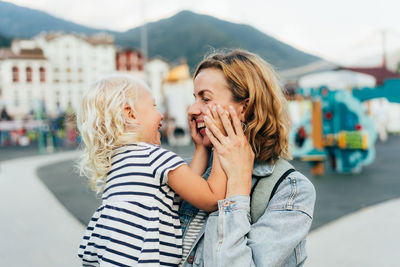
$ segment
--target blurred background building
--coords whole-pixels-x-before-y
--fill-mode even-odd
[[[2,91],[0,97],[3,105],[11,116],[21,118],[35,111],[38,101],[45,107],[46,113],[53,115],[71,108],[75,110],[88,83],[115,72],[115,48],[112,37],[104,33],[89,36],[57,32],[53,33],[43,33],[31,39],[16,39],[12,41],[11,47],[0,50],[0,87]]]
[[[0,108],[4,114],[2,121],[6,118],[17,120],[57,118],[66,114],[73,116],[79,106],[83,94],[90,84],[101,78],[117,73],[121,73],[141,78],[148,83],[159,109],[165,116],[163,131],[163,137],[173,144],[190,144],[190,137],[187,119],[187,110],[193,99],[193,87],[189,67],[184,60],[179,64],[171,69],[170,64],[159,57],[147,60],[139,49],[120,48],[115,45],[113,36],[103,33],[91,35],[58,32],[42,33],[30,39],[13,39],[9,48],[0,48]],[[1,130],[10,131],[25,127],[21,123],[7,124],[3,122],[0,126]]]

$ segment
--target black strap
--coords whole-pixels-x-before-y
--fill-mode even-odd
[[[295,169],[290,169],[286,171],[280,178],[276,183],[271,193],[269,200],[271,200],[278,188],[280,184],[285,179],[286,179],[287,176],[291,173],[295,171]],[[257,180],[256,183],[258,182]]]
[[[295,171],[295,169],[289,169],[282,175],[276,183],[271,193],[269,200],[271,200],[277,189],[282,181],[291,173]],[[262,178],[258,178],[255,183],[251,189],[250,197],[252,197],[255,189],[259,182]]]
[[[251,189],[250,196],[250,198],[253,196],[254,190],[261,179],[260,177],[259,179],[257,179],[255,183]]]

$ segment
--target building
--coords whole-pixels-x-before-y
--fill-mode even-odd
[[[186,145],[190,143],[191,139],[190,131],[188,123],[188,117],[187,113],[188,109],[193,102],[193,82],[190,74],[188,65],[184,61],[181,64],[171,69],[163,83],[162,92],[164,101],[165,111],[166,130],[165,131],[170,145]]]
[[[15,39],[12,43],[10,48],[0,50],[0,101],[12,116],[23,117],[36,109],[39,105],[44,106],[48,114],[56,114],[60,111],[64,111],[70,108],[74,110],[78,107],[82,94],[89,84],[116,71],[116,51],[113,37],[104,33],[89,36],[70,33],[54,32],[56,33],[43,33],[29,40]]]
[[[75,110],[78,106],[83,93],[89,84],[115,72],[115,57],[116,51],[113,37],[104,33],[89,36],[70,33],[61,33],[57,32],[48,34],[44,33],[37,36],[35,40],[39,46],[43,49],[45,55],[51,65],[52,79],[52,88],[54,100],[51,104],[51,109],[55,110],[59,109],[64,110],[71,108]]]
[[[141,51],[132,49],[126,49],[122,50],[122,49],[116,52],[116,70],[120,72],[134,73],[138,72],[139,73],[144,71],[145,59]]]
[[[152,94],[155,99],[156,104],[160,110],[163,114],[165,111],[164,102],[165,96],[162,89],[164,80],[166,79],[169,73],[169,64],[163,60],[159,58],[155,58],[147,62],[144,69],[145,69],[144,73],[145,79],[149,86],[152,91]]]
[[[51,95],[51,69],[49,61],[46,58],[42,49],[37,47],[33,41],[29,40],[18,40],[20,46],[11,46],[11,48],[0,49],[0,107],[6,109],[8,113],[14,116],[21,117],[29,113],[33,114],[35,110],[41,101],[48,103],[52,102]]]

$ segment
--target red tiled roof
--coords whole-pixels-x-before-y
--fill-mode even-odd
[[[353,71],[371,75],[371,76],[375,77],[377,86],[378,85],[382,85],[385,80],[389,78],[400,78],[400,74],[387,69],[385,65],[380,67],[372,67],[368,68],[354,67],[340,67],[340,69]]]
[[[0,59],[35,59],[42,60],[46,59],[44,55],[42,50],[40,48],[30,49],[21,49],[20,53],[19,54],[15,54],[10,48],[6,48],[4,49],[0,49]]]
[[[44,34],[46,41],[51,41],[63,36],[68,35],[72,35],[75,37],[85,41],[93,45],[110,45],[114,44],[114,39],[112,36],[105,34],[104,35],[100,34],[92,35],[90,36],[82,35],[74,33],[52,32],[50,33]]]

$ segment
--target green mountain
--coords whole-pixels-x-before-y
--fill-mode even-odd
[[[11,39],[4,36],[0,35],[0,47],[9,47],[11,42]]]
[[[192,70],[205,54],[213,51],[213,49],[234,48],[242,48],[256,53],[279,69],[284,69],[301,66],[315,61],[320,60],[320,58],[307,54],[292,47],[272,37],[267,35],[248,25],[231,23],[210,16],[197,14],[189,11],[183,11],[170,18],[147,24],[148,48],[149,57],[160,56],[170,62],[175,62],[185,57]],[[122,46],[129,47],[129,46],[140,47],[141,27],[137,27],[126,32],[116,34],[116,43]]]
[[[204,55],[215,50],[237,48],[243,48],[258,54],[279,69],[285,69],[304,65],[321,59],[298,50],[248,25],[231,23],[206,15],[202,15],[187,11],[183,11],[169,18],[146,24],[148,40],[148,56],[153,57],[161,57],[173,64],[179,63],[182,58],[186,59],[192,71]],[[4,38],[0,37],[0,45],[9,45],[9,38],[16,37],[32,37],[43,31],[56,31],[73,32],[89,34],[104,31],[115,36],[116,45],[129,48],[140,48],[141,26],[124,32],[109,31],[87,27],[54,17],[44,12],[23,7],[0,1],[0,33]]]
[[[90,34],[91,33],[99,32],[100,30],[84,26],[55,17],[41,11],[19,6],[6,2],[0,1],[0,34],[5,36],[20,37],[31,37],[36,35],[43,31],[54,31],[77,32]]]

